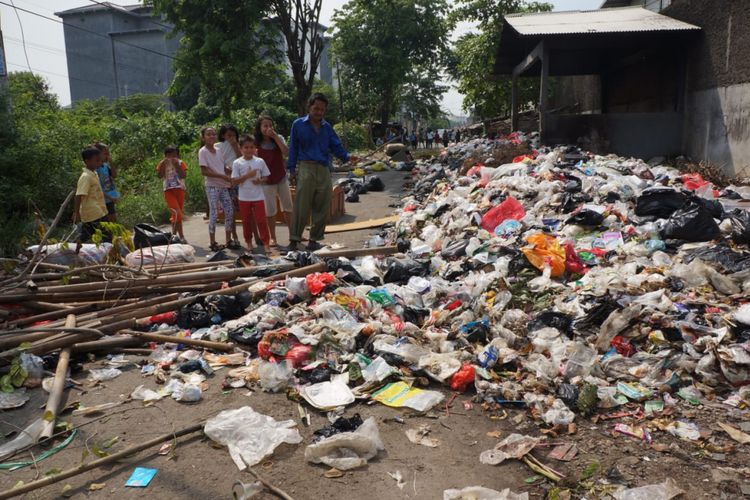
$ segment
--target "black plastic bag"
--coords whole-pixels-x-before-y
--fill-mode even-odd
[[[143,223],[139,223],[134,226],[134,230],[133,241],[135,249],[146,248],[154,246],[163,246],[172,243],[179,243],[179,238],[173,237],[171,232],[165,232],[151,225]]]
[[[750,265],[750,253],[743,251],[736,251],[723,244],[719,244],[693,250],[686,252],[683,262],[688,263],[697,258],[707,263],[714,263],[719,265],[724,272],[735,273],[747,269]]]
[[[245,299],[228,295],[210,295],[204,299],[205,308],[211,316],[212,315],[218,313],[224,320],[236,318],[244,314],[244,310],[249,304],[246,297]]]
[[[653,188],[644,190],[642,194],[637,198],[635,210],[636,215],[641,216],[654,216],[660,218],[668,218],[677,210],[681,208],[687,201],[688,197],[683,193],[670,188]]]
[[[441,255],[444,258],[453,258],[460,257],[466,254],[466,249],[469,243],[469,239],[460,240],[451,242],[446,242],[442,250]]]
[[[582,180],[578,177],[571,175],[566,175],[566,183],[564,189],[565,192],[570,193],[576,193],[582,191]]]
[[[329,259],[326,263],[327,267],[327,271],[333,274],[340,279],[351,284],[358,285],[363,284],[363,279],[359,272],[347,261],[339,259]]]
[[[359,193],[353,191],[346,195],[345,200],[347,202],[352,203],[356,203],[360,201],[359,198]]]
[[[402,253],[406,253],[410,248],[412,243],[408,240],[404,238],[398,238],[396,242],[398,252]]]
[[[578,398],[579,392],[578,387],[572,384],[563,383],[558,386],[556,393],[557,397],[565,403],[569,408],[573,408]]]
[[[256,331],[254,328],[250,329],[250,328],[241,327],[227,333],[230,340],[236,343],[247,347],[253,355],[257,355],[257,346],[263,337],[264,333]]]
[[[619,307],[616,301],[610,297],[606,296],[588,310],[584,316],[574,321],[574,325],[575,329],[583,332],[590,331],[598,331],[598,329],[608,316]]]
[[[329,381],[331,376],[331,370],[324,366],[320,366],[310,370],[297,370],[297,377],[301,380],[303,384],[306,383],[315,384],[327,381]]]
[[[572,326],[573,322],[571,317],[564,313],[549,311],[538,313],[528,324],[528,331],[531,332],[547,327],[554,328],[571,338],[572,335]]]
[[[590,227],[598,227],[604,220],[604,216],[596,211],[585,209],[573,215],[566,220],[566,224],[573,224]]]
[[[365,178],[365,185],[369,191],[377,192],[381,192],[385,190],[385,184],[379,176],[375,175],[372,175]]]
[[[313,253],[305,251],[291,251],[293,252],[288,252],[284,259],[295,263],[297,267],[304,267],[321,262],[323,262],[321,258]]]
[[[407,283],[410,277],[415,276],[425,277],[429,271],[429,261],[423,262],[408,258],[400,259],[392,258],[388,260],[388,266],[383,279],[384,283],[394,283],[403,284]]]
[[[711,213],[704,205],[691,202],[673,213],[661,233],[662,239],[677,239],[696,242],[701,241],[708,241],[721,237],[720,230]]]
[[[202,304],[198,303],[193,304],[185,305],[179,309],[177,316],[177,325],[181,328],[201,328],[211,326],[211,314],[206,310]]]
[[[340,417],[332,423],[313,432],[313,441],[316,442],[334,435],[345,432],[352,432],[359,428],[364,423],[359,413],[355,413],[351,418]]]
[[[731,239],[737,243],[743,243],[750,244],[750,211],[737,208],[730,212],[729,217],[732,227]]]

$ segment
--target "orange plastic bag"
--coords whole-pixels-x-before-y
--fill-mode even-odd
[[[543,270],[545,266],[549,266],[551,270],[551,276],[556,277],[562,275],[565,271],[565,263],[566,255],[565,250],[560,244],[556,238],[542,233],[537,233],[527,237],[526,241],[531,245],[520,248],[530,263],[539,270]]]

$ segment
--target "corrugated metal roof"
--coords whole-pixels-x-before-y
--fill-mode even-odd
[[[521,35],[540,35],[563,34],[639,32],[660,31],[700,30],[698,27],[637,6],[635,7],[611,8],[599,10],[550,12],[523,14],[512,14],[505,17],[506,22]]]

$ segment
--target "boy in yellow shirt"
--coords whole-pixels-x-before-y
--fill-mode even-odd
[[[81,230],[76,251],[78,252],[82,243],[90,242],[96,230],[100,228],[100,223],[107,221],[107,210],[104,196],[96,170],[102,165],[102,154],[96,147],[86,147],[81,154],[85,166],[77,184],[73,217],[73,224],[82,223]],[[108,232],[102,230],[105,241],[111,241],[111,237]]]

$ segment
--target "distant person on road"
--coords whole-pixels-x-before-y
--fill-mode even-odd
[[[89,146],[82,151],[81,156],[85,166],[79,178],[76,189],[73,216],[73,224],[81,223],[81,229],[77,242],[76,253],[80,252],[81,244],[91,242],[93,237],[97,230],[101,230],[104,241],[111,241],[111,234],[101,227],[101,223],[109,221],[105,199],[97,173],[97,169],[102,165],[102,155],[100,150],[93,146]]]
[[[106,219],[110,222],[116,222],[116,210],[115,203],[119,200],[120,196],[115,187],[114,180],[117,175],[117,169],[111,164],[110,153],[108,146],[100,142],[96,142],[93,146],[100,151],[102,155],[102,165],[98,168],[96,172],[99,178],[102,190],[103,191],[108,214]]]
[[[356,163],[358,158],[347,153],[332,126],[324,118],[329,100],[321,93],[314,93],[308,101],[308,115],[295,120],[291,128],[288,163],[288,171],[291,177],[297,181],[289,248],[295,250],[299,248],[304,228],[312,217],[308,250],[313,251],[323,248],[320,243],[324,237],[326,223],[330,208],[332,193],[331,168],[331,153],[335,154],[341,161]]]
[[[270,171],[270,175],[263,186],[265,197],[265,209],[270,236],[270,246],[278,246],[276,232],[276,215],[280,204],[285,223],[291,232],[291,220],[293,208],[293,203],[284,159],[288,154],[289,150],[282,136],[276,133],[274,121],[270,116],[263,115],[258,118],[255,129],[255,141],[257,148],[256,155],[264,160]]]
[[[461,141],[461,130],[457,128],[455,136],[455,141],[456,143],[460,143]]]
[[[185,180],[187,172],[187,167],[186,163],[179,159],[179,152],[177,146],[171,145],[164,148],[164,157],[157,166],[157,175],[163,180],[163,195],[168,209],[170,213],[170,221],[173,233],[178,235],[183,244],[187,243],[183,231],[184,205],[186,190]]]
[[[217,140],[217,135],[214,127],[206,127],[201,130],[201,140],[202,146],[199,151],[198,156],[201,173],[205,179],[205,189],[207,196],[209,208],[209,222],[208,227],[210,243],[210,249],[215,252],[221,249],[216,241],[215,234],[219,206],[223,207],[224,217],[224,224],[226,236],[226,244],[227,248],[240,249],[239,244],[232,240],[232,232],[234,225],[234,209],[230,193],[231,181],[230,176],[226,173],[224,159],[221,153],[214,147]]]
[[[434,135],[432,131],[428,129],[426,136],[426,148],[431,149],[434,137]]]
[[[444,147],[447,148],[449,144],[449,133],[447,129],[444,129],[443,132],[442,138],[442,142]]]
[[[220,152],[223,158],[225,167],[225,174],[231,175],[233,161],[241,156],[240,147],[238,143],[239,131],[233,124],[224,124],[219,128],[218,139],[219,142],[215,145],[216,149]],[[235,213],[236,215],[239,209],[238,200],[238,192],[236,186],[231,186],[230,193]],[[232,233],[233,241],[238,244],[232,247],[239,246],[239,240],[236,225],[233,225]],[[261,242],[260,237],[256,234],[256,241],[260,246]]]
[[[250,135],[242,135],[239,140],[242,156],[233,162],[231,177],[233,186],[238,186],[238,191],[240,212],[243,228],[243,234],[247,247],[252,252],[252,241],[254,232],[259,232],[265,254],[270,253],[270,238],[265,209],[265,196],[263,188],[271,174],[270,170],[263,159],[255,156],[257,151],[255,141]]]
[[[411,132],[409,139],[413,149],[416,149],[417,147],[417,136],[412,130],[412,134]]]

